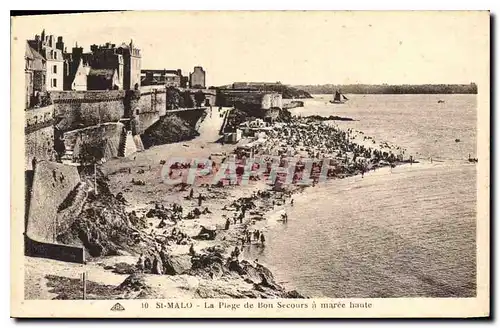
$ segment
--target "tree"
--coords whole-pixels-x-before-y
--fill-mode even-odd
[[[201,107],[201,106],[205,100],[205,94],[200,90],[196,92],[194,96],[196,104],[196,107]]]
[[[190,91],[186,90],[183,94],[184,102],[184,107],[187,108],[192,108],[194,107],[194,103],[192,98],[191,95]]]
[[[166,102],[168,110],[172,110],[181,107],[180,101],[181,99],[179,90],[172,86],[169,86],[166,90]]]

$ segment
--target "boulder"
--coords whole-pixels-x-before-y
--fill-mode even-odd
[[[188,255],[180,255],[178,256],[169,256],[163,264],[164,274],[173,275],[177,275],[185,273],[190,270],[192,266],[191,257]]]
[[[136,266],[135,265],[124,262],[119,262],[114,265],[114,267],[110,266],[111,267],[105,267],[105,269],[109,268],[110,269],[115,273],[120,274],[132,274],[136,272],[137,270]]]
[[[197,236],[194,237],[194,239],[205,240],[214,240],[216,236],[216,228],[214,227],[209,227],[201,226],[201,229]]]
[[[160,274],[160,275],[164,273],[163,271],[164,267],[163,267],[164,265],[159,255],[160,254],[155,254],[153,257],[151,274],[152,273],[155,274]]]
[[[146,284],[144,275],[142,274],[135,273],[126,278],[117,288],[117,290],[122,291],[140,291],[149,288]]]
[[[295,290],[291,290],[291,291],[286,292],[284,298],[291,298],[302,299],[306,298],[306,297],[302,295]]]

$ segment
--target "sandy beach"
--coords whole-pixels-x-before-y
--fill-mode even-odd
[[[76,270],[54,265],[51,260],[26,258],[27,274],[33,279],[27,280],[27,289],[41,291],[32,298],[81,298],[81,290],[68,290],[72,280],[82,278],[74,272],[86,272],[88,281],[97,291],[87,287],[87,298],[204,297],[250,297],[254,298],[293,297],[307,297],[294,291],[288,291],[274,281],[272,273],[254,258],[248,258],[249,250],[266,247],[265,236],[273,226],[285,224],[286,212],[307,186],[301,186],[296,183],[280,188],[269,182],[269,170],[260,179],[251,179],[246,183],[231,184],[229,179],[217,186],[214,180],[223,163],[238,145],[217,143],[224,116],[229,109],[209,111],[199,126],[199,136],[189,141],[156,146],[125,158],[111,160],[103,164],[100,170],[111,195],[122,202],[124,211],[142,224],[135,228],[130,247],[116,251],[113,255],[89,257],[87,264]],[[343,178],[367,172],[376,168],[401,164],[403,160],[402,152],[394,154],[391,150],[401,150],[394,146],[378,144],[358,131],[343,131],[324,123],[298,118],[289,123],[277,123],[277,130],[270,132],[254,156],[294,156],[299,162],[311,158],[329,158],[330,165],[327,173],[330,178]],[[204,160],[210,158],[214,163],[209,173],[194,176],[187,163],[194,159]],[[171,158],[186,162],[185,166],[171,167]],[[318,170],[312,169],[313,185],[319,183]],[[47,283],[46,278],[34,279],[42,271],[52,280]],[[168,183],[166,173],[170,178],[184,181],[174,184]],[[240,166],[247,163],[244,156],[235,162]],[[194,177],[194,184],[185,183]],[[293,181],[300,180],[300,172]],[[38,288],[28,288],[32,284],[36,284]],[[278,174],[277,182],[284,181]],[[40,286],[53,286],[52,290]],[[66,279],[68,288],[64,288]]]

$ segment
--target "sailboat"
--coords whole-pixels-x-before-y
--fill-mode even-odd
[[[338,91],[336,91],[333,100],[330,100],[330,103],[337,104],[342,104],[349,100],[346,96],[342,94]]]

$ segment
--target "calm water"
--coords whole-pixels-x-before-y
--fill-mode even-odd
[[[308,190],[295,198],[295,207],[287,209],[289,220],[286,225],[278,225],[267,232],[267,245],[262,251],[252,250],[248,257],[255,256],[273,269],[279,281],[310,296],[343,297],[474,297],[476,287],[476,166],[467,162],[468,154],[476,156],[476,95],[348,95],[350,101],[343,105],[325,104],[332,95],[323,95],[307,101],[304,108],[294,109],[294,114],[311,115],[311,114],[349,116],[359,121],[338,123],[342,127],[360,130],[380,141],[384,141],[404,147],[423,163],[394,168],[392,173],[388,170],[380,170],[367,175],[332,181]],[[446,100],[444,104],[437,104],[438,99]],[[433,158],[432,164],[427,160]]]

